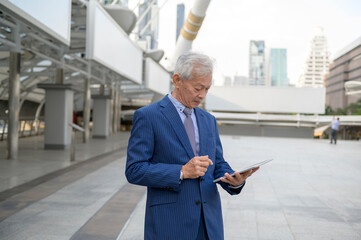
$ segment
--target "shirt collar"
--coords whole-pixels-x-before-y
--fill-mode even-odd
[[[177,111],[182,112],[184,111],[185,107],[185,105],[184,105],[172,96],[173,91],[172,90],[169,94],[168,92],[168,97],[175,107],[176,107]],[[193,107],[191,110],[191,116],[194,111]]]

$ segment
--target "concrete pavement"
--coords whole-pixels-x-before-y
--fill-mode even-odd
[[[221,135],[226,160],[236,169],[272,157],[274,161],[264,166],[249,179],[240,196],[230,196],[221,189],[225,235],[225,239],[298,239],[361,239],[361,142],[339,141],[337,145],[331,145],[327,140],[249,137]],[[51,239],[143,239],[145,188],[127,184],[124,174],[125,156],[115,151],[100,161],[94,161],[62,174],[40,184],[1,202],[0,211],[4,213],[14,208],[20,209],[9,214],[0,222],[0,239]],[[21,206],[19,199],[24,199],[25,197],[34,201]],[[39,193],[52,190],[39,198]],[[91,226],[100,226],[95,232]]]
[[[274,161],[264,166],[249,179],[241,195],[237,196],[231,196],[219,188],[221,194],[225,232],[225,239],[266,240],[328,240],[361,239],[361,142],[339,141],[337,145],[330,145],[328,140],[248,137],[224,135],[221,138],[223,145],[225,158],[235,169],[239,169],[252,163],[274,157]],[[138,205],[129,223],[124,229],[119,239],[124,240],[142,239],[143,229],[145,198]]]

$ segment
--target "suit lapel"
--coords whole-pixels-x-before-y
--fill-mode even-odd
[[[166,95],[161,102],[160,107],[161,105],[161,110],[162,114],[166,117],[173,128],[179,140],[183,146],[187,153],[190,159],[194,157],[194,154],[187,134],[185,130],[184,126],[178,113],[176,108],[174,106],[169,99],[167,95]]]
[[[206,127],[204,123],[205,123],[204,118],[205,117],[203,113],[197,108],[194,108],[195,112],[197,121],[199,136],[199,147],[200,145],[199,154],[201,156],[202,156],[206,153],[204,153],[205,149],[206,135],[207,131]]]

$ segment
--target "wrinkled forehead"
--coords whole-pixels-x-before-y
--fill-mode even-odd
[[[192,74],[192,75],[191,79],[187,80],[188,81],[193,85],[197,85],[207,87],[205,88],[209,88],[211,86],[212,82],[212,78],[213,78],[212,74],[204,74],[206,75],[200,74]]]

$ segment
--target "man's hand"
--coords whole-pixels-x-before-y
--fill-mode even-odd
[[[213,165],[213,163],[208,157],[208,155],[204,156],[197,156],[191,159],[189,162],[182,166],[183,178],[184,179],[190,178],[192,179],[197,178],[201,176],[204,176],[207,169],[209,165]]]
[[[249,177],[260,168],[258,166],[257,168],[250,170],[241,174],[238,171],[234,172],[234,176],[229,175],[231,174],[225,173],[225,176],[220,179],[221,181],[229,184],[235,187],[239,186],[244,183],[245,180]]]

